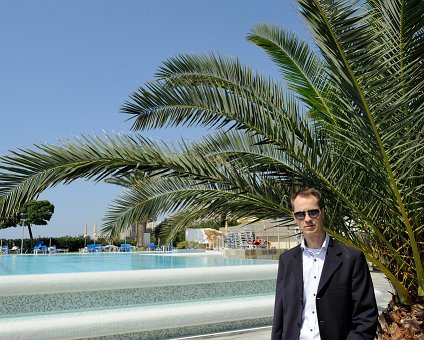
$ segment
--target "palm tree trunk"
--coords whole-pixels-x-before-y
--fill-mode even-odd
[[[221,228],[225,228],[224,229],[225,234],[228,234],[228,223],[227,214],[222,214],[221,217]]]
[[[31,225],[26,226],[28,227],[28,230],[30,238],[30,247],[33,248],[33,236],[32,232]]]
[[[410,305],[401,304],[395,296],[394,296],[385,310],[379,316],[379,322],[376,339],[381,340],[401,340],[424,339],[424,297],[418,297],[414,301],[418,302]]]

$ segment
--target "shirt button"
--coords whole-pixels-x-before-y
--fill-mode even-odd
[[[313,314],[316,312],[312,311],[312,315]]]
[[[317,260],[318,259],[314,259],[315,263]]]
[[[313,330],[314,329],[310,329],[311,333]]]
[[[314,279],[316,279],[316,276],[314,276]]]

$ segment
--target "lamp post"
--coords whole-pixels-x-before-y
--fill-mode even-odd
[[[264,227],[264,232],[266,233],[266,237],[267,247],[269,243],[269,241],[268,228],[266,227]]]
[[[21,246],[21,256],[23,253],[23,247],[24,231],[25,223],[27,219],[23,218],[21,218],[20,223],[21,221],[22,231]]]
[[[278,248],[281,249],[280,242],[280,223],[277,228],[277,236]]]

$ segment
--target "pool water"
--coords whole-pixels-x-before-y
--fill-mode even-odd
[[[10,255],[0,256],[0,276],[7,275],[43,274],[60,273],[85,272],[119,271],[130,270],[144,270],[157,269],[180,268],[209,267],[222,266],[234,266],[258,264],[268,264],[273,262],[268,260],[228,259],[221,256],[204,255],[198,254],[194,256],[173,255],[171,254],[155,255],[135,253],[102,253],[100,254],[85,254],[25,255],[21,256],[17,255]]]

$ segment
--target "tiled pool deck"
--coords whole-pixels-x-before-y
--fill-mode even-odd
[[[264,265],[253,265],[195,268],[163,269],[144,271],[42,274],[5,276],[1,278],[0,303],[0,339],[82,339],[136,339],[153,340],[226,331],[237,329],[246,329],[270,325],[271,320],[277,264],[271,262]]]

